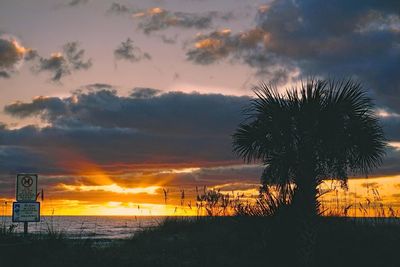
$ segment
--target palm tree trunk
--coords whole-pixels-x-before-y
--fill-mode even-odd
[[[317,217],[318,213],[317,189],[317,184],[314,177],[302,181],[297,183],[296,191],[294,196],[293,203],[293,207],[295,208],[295,212],[302,217],[308,217],[310,218]]]
[[[293,206],[296,220],[296,237],[297,241],[296,247],[299,266],[306,267],[310,267],[315,266],[315,260],[316,238],[317,230],[316,232],[318,210],[317,191],[317,184],[315,178],[312,176],[306,176],[307,178],[298,183],[293,201]]]

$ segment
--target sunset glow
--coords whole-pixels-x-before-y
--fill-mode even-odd
[[[106,185],[96,185],[92,186],[88,185],[80,185],[76,186],[72,185],[68,185],[62,184],[61,187],[66,190],[69,191],[74,191],[76,190],[84,192],[95,191],[103,191],[116,193],[125,194],[131,194],[146,193],[152,195],[156,194],[156,191],[160,189],[160,187],[158,186],[151,186],[143,188],[124,188],[116,184]]]
[[[87,185],[65,184],[57,184],[54,188],[44,188],[45,197],[42,203],[42,215],[71,215],[75,216],[84,215],[131,216],[187,216],[204,215],[206,211],[196,208],[196,187],[166,185],[165,187],[158,186],[130,187],[124,187],[117,184]],[[369,217],[395,214],[400,216],[400,197],[398,193],[400,186],[400,175],[391,177],[361,178],[348,180],[348,189],[342,189],[339,183],[334,181],[326,181],[321,185],[321,189],[327,192],[320,198],[326,215],[343,215],[344,210],[347,209],[347,216]],[[215,185],[207,189],[219,190],[222,194],[229,195],[232,199],[236,196],[240,196],[241,201],[254,201],[258,194],[258,184],[244,183],[235,182],[226,184]],[[11,215],[11,208],[10,204],[14,199],[0,199],[4,212]],[[167,199],[166,201],[163,189],[167,190]],[[182,201],[182,189],[186,194]],[[203,189],[199,187],[200,195]],[[6,211],[5,201],[8,206]]]
[[[28,51],[30,50],[26,48],[19,44],[16,40],[12,40],[12,42],[15,47],[15,48],[20,55],[21,53],[21,57]]]

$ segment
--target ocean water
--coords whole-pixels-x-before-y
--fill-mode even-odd
[[[143,217],[141,216],[136,217],[114,216],[42,216],[40,222],[34,223],[36,222],[29,223],[28,229],[29,233],[40,234],[45,234],[50,231],[63,233],[66,237],[73,239],[80,239],[84,238],[97,239],[123,239],[131,237],[137,232],[145,228],[156,227],[165,220],[166,217],[154,216]],[[0,217],[0,226],[6,225],[7,229],[10,225],[15,225],[16,227],[14,231],[22,234],[24,227],[23,223],[13,223],[10,217],[6,217]]]

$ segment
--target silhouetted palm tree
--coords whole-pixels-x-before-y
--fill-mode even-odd
[[[260,161],[266,166],[261,179],[264,185],[275,185],[282,191],[293,190],[292,206],[301,214],[314,217],[319,213],[318,186],[324,179],[339,179],[345,187],[348,175],[357,173],[366,174],[381,163],[386,143],[382,129],[374,112],[374,106],[371,100],[362,89],[360,83],[349,80],[316,80],[312,79],[304,83],[298,88],[288,90],[284,93],[279,93],[275,86],[263,83],[253,89],[257,97],[252,100],[250,107],[246,111],[247,118],[244,123],[240,124],[233,136],[234,151],[248,162]]]

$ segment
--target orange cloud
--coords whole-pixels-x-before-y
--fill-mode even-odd
[[[157,190],[161,189],[161,187],[157,186],[140,187],[132,188],[128,188],[122,187],[116,184],[104,185],[71,185],[61,184],[62,188],[68,191],[73,191],[77,190],[82,192],[95,191],[103,191],[116,193],[123,194],[135,194],[144,193],[152,195],[155,195]]]

